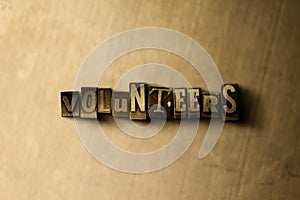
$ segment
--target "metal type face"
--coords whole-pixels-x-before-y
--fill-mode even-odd
[[[222,90],[222,116],[223,120],[228,121],[238,121],[239,119],[239,101],[238,97],[239,95],[239,91],[238,84],[224,84],[222,87],[221,92]]]
[[[200,117],[201,110],[202,92],[200,88],[189,88],[188,91],[188,118],[191,119],[199,119]]]
[[[130,119],[135,120],[146,120],[147,118],[147,93],[148,95],[147,89],[148,89],[146,83],[131,83],[129,84],[130,90],[130,100],[131,104],[130,113]]]
[[[174,88],[173,90],[173,94],[174,112],[174,119],[182,119],[187,118],[187,89],[185,88]]]
[[[126,119],[129,115],[129,92],[113,92],[112,95],[111,102],[112,116],[115,117],[126,117]]]
[[[172,88],[154,86],[150,86],[145,83],[130,83],[130,92],[112,92],[112,89],[108,88],[84,87],[81,88],[81,97],[78,91],[61,92],[61,117],[67,117],[96,118],[102,114],[111,114],[115,117],[129,117],[133,120],[146,120],[150,118],[182,119],[217,118],[221,117],[225,121],[239,121],[239,89],[237,84],[224,84],[221,89],[221,93],[210,93],[206,91],[202,92],[201,88]]]
[[[109,88],[98,88],[98,113],[102,114],[110,114],[111,112],[111,100],[112,90]]]
[[[69,91],[67,92],[61,92],[61,116],[64,117],[80,117],[80,95],[78,91]]]
[[[80,113],[81,118],[85,118],[96,119],[97,117],[97,104],[98,88],[94,87],[82,87],[81,90],[81,115]]]
[[[220,117],[221,108],[220,107],[221,104],[220,99],[220,93],[215,93],[203,92],[202,95],[202,108],[201,117],[207,117],[216,118]]]
[[[148,98],[148,114],[150,118],[163,118],[172,119],[173,115],[173,96],[172,89],[164,87],[159,87],[149,86],[148,89],[149,89]]]

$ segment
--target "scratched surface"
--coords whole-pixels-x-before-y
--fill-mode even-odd
[[[300,127],[299,120],[300,30],[299,1],[295,0],[286,1],[282,0],[267,1],[253,0],[238,1],[234,0],[171,1],[129,1],[57,0],[49,1],[27,0],[22,1],[0,0],[0,88],[2,92],[0,103],[0,199],[125,199],[136,200],[161,199],[165,200],[198,199],[287,199],[292,200],[300,199]],[[194,142],[185,154],[172,165],[156,172],[138,175],[122,173],[111,169],[100,163],[89,154],[81,143],[72,120],[60,117],[60,105],[59,92],[63,90],[72,90],[74,81],[81,64],[93,48],[98,44],[113,35],[129,29],[146,26],[163,27],[179,31],[193,38],[207,50],[219,68],[225,82],[237,82],[242,89],[243,119],[242,123],[226,123],[219,141],[213,150],[206,158],[199,160],[197,156],[209,123],[201,122]],[[196,74],[190,64],[175,55],[155,50],[144,50],[131,53],[120,58],[113,63],[99,82],[99,86],[112,87],[121,76],[136,65],[151,62],[166,64],[179,71],[194,85],[206,87],[200,76]],[[116,145],[131,151],[145,152],[157,149],[168,142],[174,137],[178,124],[171,122],[167,123],[163,133],[147,140],[134,139],[124,134],[114,126],[113,121],[108,120],[102,125],[108,136]]]

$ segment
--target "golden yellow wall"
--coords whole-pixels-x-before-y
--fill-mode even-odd
[[[290,199],[300,199],[300,136],[299,113],[300,18],[299,14],[300,4],[297,0],[276,0],[272,1],[250,0],[204,0],[200,1],[176,0],[157,1],[115,0],[111,1],[81,0],[77,1],[69,0],[40,1],[36,0],[0,0],[0,87],[1,91],[0,110],[0,199],[119,199],[141,200],[160,199],[164,200],[203,199]],[[183,33],[193,38],[207,50],[219,68],[225,82],[238,82],[243,89],[241,95],[244,107],[243,121],[239,123],[226,123],[221,136],[215,148],[206,158],[199,160],[197,156],[209,122],[200,123],[199,130],[194,142],[186,153],[172,165],[159,171],[146,174],[128,174],[113,170],[100,163],[90,155],[79,140],[73,120],[60,117],[60,90],[71,90],[78,70],[90,51],[98,44],[113,35],[132,28],[149,26],[169,28]],[[145,50],[132,53],[117,60],[106,73],[99,85],[112,87],[121,75],[138,64],[156,62],[170,65],[189,78],[192,84],[202,85],[202,79],[197,75],[190,76],[196,72],[189,64],[175,55],[153,50]],[[159,136],[148,141],[135,139],[125,136],[119,131],[111,131],[108,136],[120,147],[134,151],[153,150],[170,140],[174,135]]]

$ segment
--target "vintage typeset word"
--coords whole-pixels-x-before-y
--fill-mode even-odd
[[[61,113],[62,117],[96,118],[104,114],[111,114],[115,117],[128,117],[133,120],[146,120],[150,118],[184,119],[213,118],[221,118],[226,121],[239,121],[239,93],[237,84],[225,84],[221,87],[221,91],[212,93],[206,91],[202,91],[201,88],[174,88],[158,87],[139,82],[139,83],[129,83],[129,92],[122,92],[116,91],[112,92],[112,89],[108,88],[84,87],[81,88],[81,94],[77,91],[73,91],[61,92]]]

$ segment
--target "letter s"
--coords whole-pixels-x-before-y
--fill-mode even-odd
[[[236,111],[237,107],[236,101],[228,94],[228,90],[229,91],[233,93],[236,92],[235,87],[231,85],[225,85],[223,88],[223,89],[222,93],[225,99],[231,104],[231,108],[228,108],[227,104],[224,105],[223,108],[226,113],[234,113]]]

